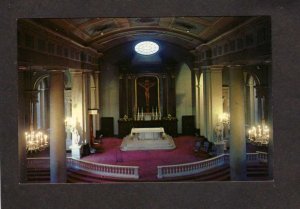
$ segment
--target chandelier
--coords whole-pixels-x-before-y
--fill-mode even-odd
[[[32,130],[29,132],[25,132],[26,147],[26,151],[28,152],[39,151],[43,150],[49,146],[48,140],[48,136],[41,131],[38,131],[36,132]]]
[[[262,146],[263,145],[268,145],[269,141],[269,134],[270,132],[268,126],[263,124],[264,125],[260,125],[254,126],[252,128],[248,130],[248,140],[252,143],[256,145]]]

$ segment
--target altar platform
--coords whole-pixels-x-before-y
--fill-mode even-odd
[[[132,127],[131,132],[128,136],[124,137],[121,145],[120,148],[123,151],[144,150],[168,150],[175,149],[176,147],[172,137],[168,135],[164,132],[164,128],[160,127],[155,127],[157,128],[133,128]]]

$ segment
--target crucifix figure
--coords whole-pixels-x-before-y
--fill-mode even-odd
[[[149,91],[151,87],[152,87],[156,84],[153,82],[152,84],[147,78],[144,83],[139,82],[138,84],[145,89],[145,96],[146,104],[147,112],[149,112],[149,105],[150,95],[150,91]]]

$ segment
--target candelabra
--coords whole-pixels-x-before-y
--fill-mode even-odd
[[[141,113],[138,106],[136,117],[135,115],[134,119],[135,117],[135,120],[144,120],[144,115],[143,108],[141,108]]]
[[[156,106],[155,110],[155,112],[152,106],[152,108],[151,119],[154,120],[161,120],[161,113]]]
[[[270,131],[267,125],[256,125],[258,126],[253,126],[252,128],[248,130],[248,139],[250,142],[251,143],[258,145],[268,145],[269,141]]]
[[[48,136],[41,131],[38,131],[36,132],[32,130],[29,131],[31,132],[25,132],[26,147],[26,151],[28,152],[39,151],[43,150],[49,146],[48,140]]]

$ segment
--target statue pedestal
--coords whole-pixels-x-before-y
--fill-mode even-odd
[[[224,154],[224,150],[225,144],[224,142],[216,142],[215,144],[216,150],[216,154],[219,155]]]
[[[72,145],[71,148],[72,158],[80,159],[81,157],[82,152],[81,151],[81,145]]]
[[[229,147],[229,139],[224,139],[224,150],[227,150]]]

